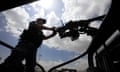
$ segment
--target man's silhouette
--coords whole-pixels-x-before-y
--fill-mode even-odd
[[[18,43],[15,48],[12,52],[10,56],[5,60],[4,64],[8,66],[9,66],[9,69],[12,65],[13,67],[14,65],[14,69],[13,71],[11,68],[12,71],[10,72],[14,72],[16,71],[14,71],[15,69],[16,68],[17,71],[16,72],[18,72],[22,71],[23,67],[24,68],[22,65],[22,61],[25,59],[25,72],[35,72],[34,69],[36,62],[36,55],[37,49],[42,43],[42,41],[48,39],[52,37],[56,34],[55,29],[55,27],[49,28],[43,25],[46,23],[46,20],[41,18],[39,18],[35,21],[30,22],[29,28],[26,30],[26,28],[20,36],[19,42]],[[48,36],[45,36],[42,31],[43,30],[50,30],[54,32]],[[17,70],[18,69],[20,69],[20,70]]]

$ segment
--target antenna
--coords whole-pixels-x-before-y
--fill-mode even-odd
[[[62,26],[66,26],[65,25],[62,19],[60,19],[60,24],[61,22]]]

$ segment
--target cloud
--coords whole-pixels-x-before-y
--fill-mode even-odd
[[[83,59],[78,60],[74,62],[61,67],[60,66],[60,70],[62,68],[74,69],[77,69],[79,71],[83,71],[87,69],[88,67],[88,65],[87,60],[82,58]],[[40,64],[46,69],[44,70],[48,70],[53,67],[62,63],[63,63],[65,62],[60,60],[56,61],[52,61],[42,60],[38,62]]]
[[[45,18],[46,16],[47,18],[47,25],[50,26],[59,26],[58,23],[59,19],[55,13],[56,12],[51,12],[46,15],[45,12],[45,11],[41,6],[39,1],[37,2],[36,2],[29,4],[32,8],[34,10],[35,14],[33,14],[32,18],[30,17],[28,12],[26,11],[24,7],[19,7],[3,12],[4,15],[6,20],[6,24],[7,24],[5,28],[6,28],[6,31],[11,33],[15,36],[18,37],[18,36],[22,31],[25,28],[27,28],[29,20],[33,20],[39,17]],[[101,15],[107,13],[110,7],[111,0],[62,0],[64,4],[63,14],[62,15],[62,19],[66,22],[70,20],[76,20],[85,19]],[[60,39],[58,35],[56,35],[56,36],[48,40],[44,41],[43,45],[44,44],[50,47],[51,48],[55,48],[59,50],[73,51],[76,52],[80,53],[85,51],[88,47],[91,41],[91,37],[85,35],[81,35],[78,40],[72,41],[68,38]],[[87,59],[83,59],[79,60],[75,63],[71,64],[73,65],[65,66],[68,67],[73,68],[73,67],[78,69],[83,70],[88,67],[87,63]],[[45,68],[47,68],[47,70],[51,67],[52,67],[61,63],[63,63],[64,62],[60,60],[58,61],[40,61],[39,63],[43,65],[44,65]],[[97,23],[93,24],[97,26],[94,27],[97,27],[98,25],[95,24],[99,23],[97,21]]]
[[[0,29],[0,32],[5,31],[2,29]]]
[[[41,18],[39,17],[44,18],[45,16],[45,11],[42,7],[34,16],[36,17],[34,18]]]
[[[4,17],[5,16],[6,23],[7,25],[5,27],[7,32],[13,33],[12,34],[13,36],[18,37],[19,34],[20,36],[20,33],[24,30],[22,29],[27,28],[28,24],[29,15],[25,10],[23,7],[16,7],[18,8],[14,8],[10,10],[8,10],[4,12],[3,13]]]
[[[53,27],[53,26],[58,27],[59,27],[58,23],[59,19],[55,13],[56,12],[52,11],[46,16],[47,18],[47,25]]]
[[[87,59],[82,58],[72,63],[65,66],[64,67],[72,69],[76,69],[81,72],[84,71],[86,72],[86,70],[88,67],[88,63]]]
[[[59,64],[63,63],[63,61],[48,61],[42,60],[37,63],[39,63],[46,69],[44,70],[48,70],[54,66],[58,65]]]
[[[28,28],[29,22],[30,21],[35,20],[35,19],[40,17],[44,18],[45,17],[45,13],[44,9],[40,7],[39,2],[40,1],[36,2],[25,5],[11,9],[7,10],[1,13],[5,16],[6,23],[7,25],[5,27],[6,31],[10,33],[13,33],[11,34],[15,37],[18,37],[24,29]],[[28,12],[26,9],[30,10],[32,12]],[[33,12],[35,13],[33,14],[32,15],[32,16],[29,15]]]
[[[86,19],[94,17],[105,14],[109,11],[110,6],[111,2],[111,0],[63,0],[64,6],[64,11],[62,15],[62,20],[63,18],[64,22],[66,22],[70,20],[77,20]],[[70,41],[70,38],[61,39],[57,36],[46,41],[43,43],[51,47],[52,49],[52,47],[56,48],[60,50],[73,51],[78,52],[82,52],[87,49],[91,41],[91,38],[85,35],[81,35],[81,36],[78,40],[74,41]],[[100,26],[100,24],[103,22],[97,21],[95,22],[94,22],[90,25],[97,28],[101,27]],[[52,20],[55,21],[55,20],[56,19]]]
[[[41,1],[36,1],[36,2],[29,4],[31,6],[32,10],[30,10],[35,12],[32,17],[33,20],[37,18],[45,18],[45,13],[46,13],[44,8],[42,7],[41,6]]]
[[[56,36],[43,42],[43,44],[44,44],[50,47],[51,48],[55,48],[59,50],[63,50],[77,52],[83,52],[87,49],[85,48],[88,48],[89,44],[91,41],[91,37],[87,37],[86,35],[81,35],[79,39],[75,41],[71,41],[71,39],[69,38],[60,39],[60,38],[57,34]],[[55,26],[58,27],[62,24],[58,24],[59,20],[60,21],[56,14],[54,13],[56,12],[50,12],[47,16],[47,26],[51,27]],[[46,35],[50,34],[50,32],[46,31],[45,32]]]
[[[15,36],[17,36],[21,33],[24,28],[27,28],[28,24],[28,21],[31,20],[35,19],[39,17],[44,17],[42,18],[46,17],[47,19],[47,26],[60,26],[61,24],[57,23],[60,21],[58,17],[57,16],[54,11],[52,11],[46,15],[45,12],[44,8],[41,7],[40,2],[41,1],[39,1],[29,4],[32,8],[30,8],[34,10],[35,14],[33,14],[32,19],[29,14],[25,9],[23,5],[23,7],[19,7],[3,12],[4,15],[7,22],[6,22],[7,24],[5,28],[6,28],[6,31],[11,33]],[[63,0],[64,6],[64,10],[62,16],[63,20],[66,22],[70,20],[77,20],[84,19],[95,16],[101,15],[107,12],[109,8],[110,4],[111,1],[109,0],[96,0],[98,1],[94,0],[90,1],[92,0]],[[77,52],[81,52],[85,51],[91,41],[91,37],[89,37],[85,35],[81,35],[79,39],[75,41],[71,41],[70,38],[68,38],[60,39],[58,35],[56,35],[56,36],[50,39],[45,41],[44,44],[49,46],[51,48],[55,48],[59,50],[73,51]],[[92,24],[96,27],[98,26],[97,23],[99,22],[97,22]],[[48,34],[49,34],[49,32],[45,32]]]
[[[64,5],[64,7],[65,5],[63,14],[62,18],[66,20],[65,21],[73,20],[77,20],[84,19],[92,17],[101,15],[107,13],[109,9],[111,4],[111,0],[63,0]]]
[[[48,40],[44,41],[44,45],[45,44],[52,48],[53,47],[59,50],[64,50],[69,51],[76,52],[80,53],[85,51],[88,47],[90,42],[91,42],[91,37],[89,37],[82,35],[84,36],[80,35],[82,36],[77,40],[73,41],[72,42],[70,38],[67,38],[61,39],[56,35],[55,37]]]

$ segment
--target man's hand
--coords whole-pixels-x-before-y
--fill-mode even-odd
[[[53,27],[49,29],[53,31],[51,35],[47,36],[44,37],[44,40],[46,40],[56,35],[57,33],[55,29],[56,29],[56,27]]]
[[[56,27],[54,27],[50,28],[54,31],[56,30]]]

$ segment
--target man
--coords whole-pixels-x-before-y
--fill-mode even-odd
[[[23,32],[20,36],[19,42],[18,43],[15,48],[12,52],[10,56],[6,59],[4,64],[5,64],[10,67],[11,66],[12,66],[16,67],[16,72],[21,70],[17,70],[20,69],[21,69],[22,72],[21,66],[22,67],[22,65],[21,65],[23,60],[25,59],[25,72],[34,72],[34,68],[36,63],[36,56],[37,48],[41,45],[43,40],[46,40],[56,35],[55,27],[49,28],[43,25],[46,23],[46,20],[41,18],[39,18],[35,21],[30,22],[30,24],[28,29],[23,31]],[[48,36],[45,36],[42,31],[43,30],[49,30],[54,32]],[[14,70],[11,71],[14,72],[15,68],[14,67]],[[12,69],[12,68],[11,67],[10,71]]]

